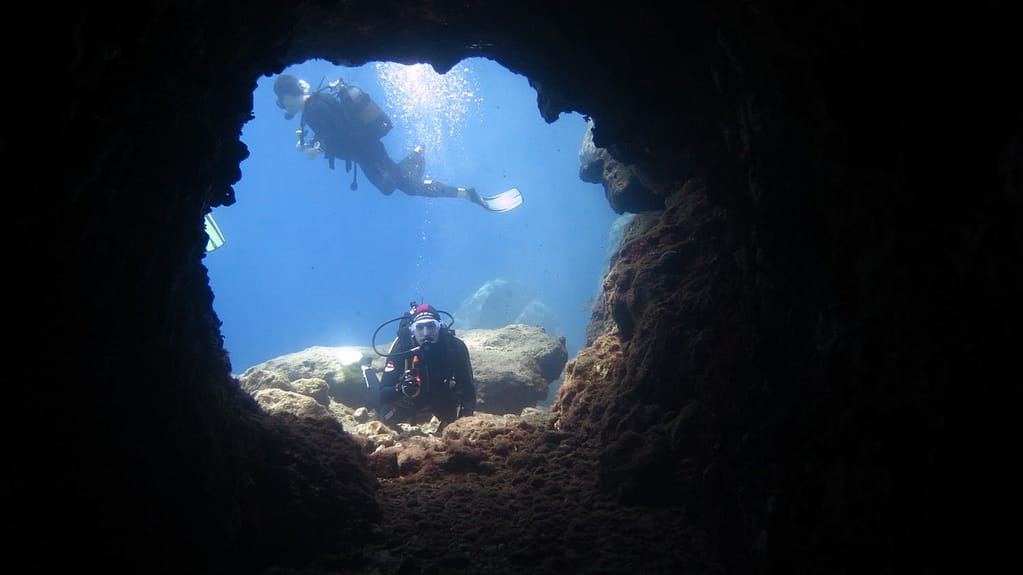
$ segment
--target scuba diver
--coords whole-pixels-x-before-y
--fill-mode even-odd
[[[431,305],[411,302],[409,311],[402,316],[384,323],[377,330],[394,321],[400,321],[397,335],[386,354],[377,353],[387,358],[382,377],[378,378],[375,369],[367,365],[362,368],[367,390],[369,407],[377,411],[377,418],[387,424],[404,422],[415,425],[428,421],[430,416],[436,416],[439,421],[438,434],[454,420],[473,414],[476,406],[476,391],[469,353],[466,345],[451,328],[453,320],[446,326],[440,319],[440,313],[450,316],[449,312],[440,312]],[[374,334],[374,352],[376,347]]]
[[[296,148],[312,159],[323,154],[332,170],[336,157],[346,161],[346,172],[354,170],[351,190],[357,189],[357,176],[359,167],[376,188],[385,195],[391,195],[396,188],[408,195],[432,197],[449,197],[465,199],[494,212],[509,211],[522,203],[522,196],[515,187],[492,197],[481,197],[474,188],[461,188],[423,178],[424,164],[424,150],[422,145],[416,146],[406,158],[396,163],[389,157],[381,140],[392,128],[391,120],[359,87],[345,84],[339,79],[310,93],[309,83],[290,74],[282,74],[276,78],[273,89],[277,96],[276,105],[285,111],[284,117],[289,120],[301,112]]]

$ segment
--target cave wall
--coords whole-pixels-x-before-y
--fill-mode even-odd
[[[466,56],[487,56],[528,77],[538,92],[538,111],[549,121],[570,110],[595,118],[594,142],[639,176],[649,194],[665,199],[665,212],[644,214],[618,254],[594,318],[593,345],[580,354],[560,406],[564,425],[598,434],[607,445],[601,480],[628,502],[685,504],[695,520],[713,527],[724,560],[734,572],[849,572],[871,564],[888,573],[936,556],[920,552],[934,532],[922,518],[937,498],[946,388],[951,381],[983,382],[1009,348],[1020,288],[1020,93],[1010,82],[1009,23],[998,14],[939,15],[889,9],[882,13],[843,3],[735,3],[604,7],[582,2],[305,2],[167,3],[74,7],[62,40],[70,45],[62,134],[66,135],[65,186],[54,202],[57,222],[47,246],[54,277],[45,287],[46,317],[32,322],[38,341],[75,343],[59,355],[63,380],[46,391],[62,442],[24,452],[35,496],[24,531],[84,533],[67,554],[126,570],[159,557],[165,573],[277,560],[339,533],[355,534],[374,513],[373,488],[352,445],[323,439],[325,430],[291,431],[258,413],[231,381],[203,260],[202,216],[211,206],[230,205],[246,150],[239,140],[257,78],[314,56],[354,65],[373,60],[431,63],[442,73]],[[282,527],[299,508],[314,521]],[[953,21],[958,43],[947,43]]]

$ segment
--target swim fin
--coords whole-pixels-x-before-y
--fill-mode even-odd
[[[504,212],[512,210],[522,204],[523,200],[521,193],[517,188],[512,188],[490,197],[479,196],[480,202],[483,207],[489,211],[494,212]]]
[[[205,250],[208,253],[222,246],[226,241],[223,234],[211,214],[206,214],[204,217],[205,230],[208,237],[208,241]]]

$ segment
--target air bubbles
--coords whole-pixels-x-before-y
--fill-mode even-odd
[[[409,141],[408,146],[425,144],[430,164],[436,168],[444,169],[447,148],[459,143],[465,123],[479,112],[483,98],[479,94],[478,80],[472,70],[466,66],[456,66],[445,74],[439,74],[428,64],[406,65],[388,62],[376,63],[379,80],[384,92],[386,107],[397,125],[403,126]]]

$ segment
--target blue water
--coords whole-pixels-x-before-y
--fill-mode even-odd
[[[237,203],[212,211],[227,243],[204,257],[234,374],[266,360],[312,346],[369,345],[375,328],[405,311],[413,299],[453,312],[483,284],[498,277],[524,283],[555,311],[571,356],[582,346],[591,306],[606,268],[611,226],[617,217],[607,204],[602,187],[578,179],[579,152],[587,124],[579,114],[565,114],[552,125],[543,121],[536,107],[536,94],[526,79],[491,61],[470,58],[442,77],[427,65],[405,66],[392,63],[373,63],[349,69],[316,59],[285,70],[316,85],[339,77],[364,89],[391,118],[396,127],[383,139],[392,159],[401,160],[416,143],[426,144],[426,176],[457,186],[474,187],[486,196],[517,186],[525,202],[510,213],[491,213],[460,199],[412,197],[398,191],[386,197],[360,174],[358,190],[351,190],[352,175],[339,160],[332,171],[324,158],[308,159],[294,148],[298,117],[288,121],[274,104],[273,77],[261,78],[254,93],[253,119],[245,125],[241,136],[251,155],[241,164],[242,178],[235,186]],[[393,335],[393,324],[381,330],[384,343]]]

